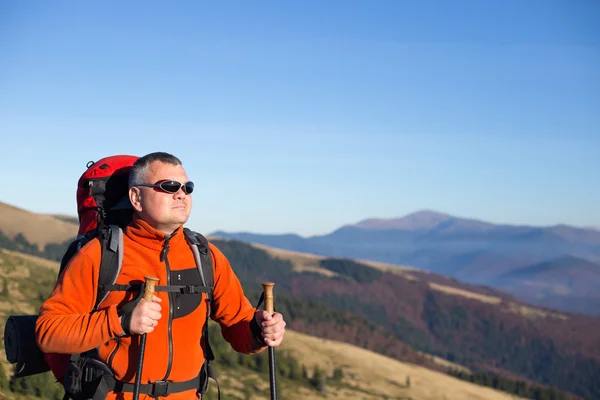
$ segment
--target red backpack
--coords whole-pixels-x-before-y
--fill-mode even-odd
[[[129,155],[117,155],[103,158],[96,162],[88,162],[87,169],[79,179],[77,189],[77,199],[79,222],[79,235],[85,235],[100,230],[105,226],[112,225],[125,226],[131,221],[132,211],[128,197],[129,172],[138,157]]]
[[[109,228],[112,224],[124,228],[132,219],[133,213],[128,196],[129,173],[134,163],[139,157],[128,155],[116,155],[103,158],[95,162],[88,162],[87,169],[81,176],[77,185],[77,206],[79,222],[78,237],[70,244],[61,261],[59,276],[75,253],[84,245],[98,236],[103,243],[111,233]],[[60,382],[64,376],[69,363],[70,355],[47,353],[43,356],[55,376]],[[96,307],[105,296],[97,295]],[[103,256],[102,264],[113,261]]]

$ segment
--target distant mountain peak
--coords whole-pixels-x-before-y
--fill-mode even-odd
[[[442,222],[454,218],[450,215],[430,210],[421,210],[399,218],[390,218],[386,219],[382,218],[372,218],[363,220],[352,226],[357,228],[366,229],[405,229],[409,230],[422,229],[429,229],[433,228]]]
[[[434,219],[436,218],[441,219],[445,219],[443,220],[454,217],[449,214],[448,214],[432,210],[428,210],[427,209],[423,210],[420,210],[409,214],[402,218],[424,219]]]
[[[588,260],[584,258],[575,256],[570,254],[565,254],[563,255],[548,261],[540,263],[538,264],[546,267],[551,266],[563,267],[572,268],[575,266],[579,266],[592,267],[595,269],[599,267],[599,265]]]

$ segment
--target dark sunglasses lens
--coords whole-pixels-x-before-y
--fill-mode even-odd
[[[191,182],[187,182],[184,186],[184,190],[187,194],[191,194],[193,192],[194,188],[194,183],[190,181]]]
[[[170,193],[174,193],[178,192],[181,187],[181,183],[174,181],[166,181],[160,183],[160,188],[166,192]]]

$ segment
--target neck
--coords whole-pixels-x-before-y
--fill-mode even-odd
[[[157,231],[169,236],[175,233],[182,225],[180,224],[161,224],[155,221],[143,217],[136,212],[136,217],[140,220],[145,222],[149,227]]]

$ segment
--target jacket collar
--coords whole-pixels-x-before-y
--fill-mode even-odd
[[[136,242],[140,243],[142,245],[151,249],[161,250],[167,238],[169,238],[172,245],[176,245],[184,236],[182,232],[183,226],[178,227],[171,235],[157,230],[151,226],[136,213],[134,214],[132,223],[127,226],[126,231],[126,235]]]

